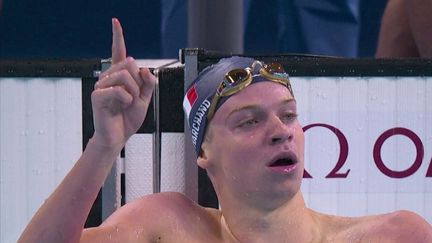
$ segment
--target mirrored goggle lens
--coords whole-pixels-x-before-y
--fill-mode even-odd
[[[230,71],[226,74],[221,86],[219,87],[218,92],[221,93],[228,90],[241,84],[245,81],[247,80],[249,74],[246,70],[242,69],[235,69]]]
[[[231,86],[236,86],[234,85],[238,84],[247,79],[248,73],[245,69],[234,69],[236,70],[231,70],[231,71],[227,73],[226,78],[228,82],[229,82]]]
[[[264,66],[264,69],[271,75],[276,77],[277,78],[288,79],[288,75],[281,64],[279,63],[269,63]]]

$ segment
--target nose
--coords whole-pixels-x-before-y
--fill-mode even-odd
[[[282,121],[279,117],[273,117],[269,125],[270,126],[269,130],[270,132],[269,141],[270,145],[275,145],[282,144],[286,142],[289,142],[293,140],[294,133],[294,129],[292,125],[293,124],[287,124]]]

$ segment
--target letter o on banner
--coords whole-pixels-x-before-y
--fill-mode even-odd
[[[410,176],[416,172],[421,166],[424,154],[424,148],[421,140],[415,133],[408,129],[400,127],[396,127],[386,131],[379,136],[374,146],[373,151],[373,155],[375,163],[377,167],[381,172],[389,177],[394,178],[404,178]],[[408,137],[414,144],[416,148],[416,157],[414,162],[408,169],[401,171],[395,171],[388,168],[383,162],[381,156],[381,151],[383,143],[390,137],[395,135],[402,135]]]

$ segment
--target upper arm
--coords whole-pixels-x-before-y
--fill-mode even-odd
[[[422,57],[432,58],[432,48],[430,44],[430,41],[432,37],[432,33],[431,29],[432,25],[432,18],[431,14],[432,8],[432,2],[429,0],[406,0],[404,6],[408,14],[408,22],[417,47],[421,58]]]
[[[98,227],[87,228],[83,231],[80,242],[90,242],[88,243],[97,242],[126,242],[130,243],[137,242],[153,242],[152,238],[159,232],[163,232],[163,227],[157,227],[162,225],[158,223],[159,220],[151,210],[145,207],[142,208],[136,207],[140,205],[127,205],[117,210]]]
[[[406,215],[405,218],[408,224],[412,225],[411,228],[413,229],[412,238],[408,239],[414,242],[427,242],[431,243],[432,241],[432,227],[425,219],[418,215],[412,212],[404,211],[402,212]]]
[[[186,205],[193,204],[184,196],[178,193],[158,193],[141,198],[127,204],[116,211],[99,226],[99,227],[84,229],[80,242],[152,242],[162,235],[166,237],[173,232],[172,228],[180,224],[184,218],[182,214],[188,215],[190,211]]]
[[[410,30],[410,26],[408,20],[407,11],[404,4],[405,0],[392,0],[388,1],[382,18],[376,52],[376,57],[380,58],[393,57],[414,57],[419,55],[415,41]]]
[[[389,235],[393,236],[396,242],[432,242],[432,227],[427,221],[417,214],[409,211],[402,210],[390,214],[388,222],[388,226],[390,231]]]
[[[83,243],[90,242],[88,243],[95,242],[135,242],[130,239],[130,235],[127,228],[120,225],[111,225],[107,226],[102,226],[91,228],[84,229],[80,241],[81,242]]]

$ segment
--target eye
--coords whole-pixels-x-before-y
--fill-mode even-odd
[[[259,123],[259,121],[257,119],[253,118],[248,118],[250,119],[246,119],[240,122],[239,123],[238,127],[241,128],[247,128],[252,127]]]
[[[291,112],[288,112],[284,113],[281,119],[282,121],[287,122],[291,122],[297,119],[298,115],[297,113]]]

